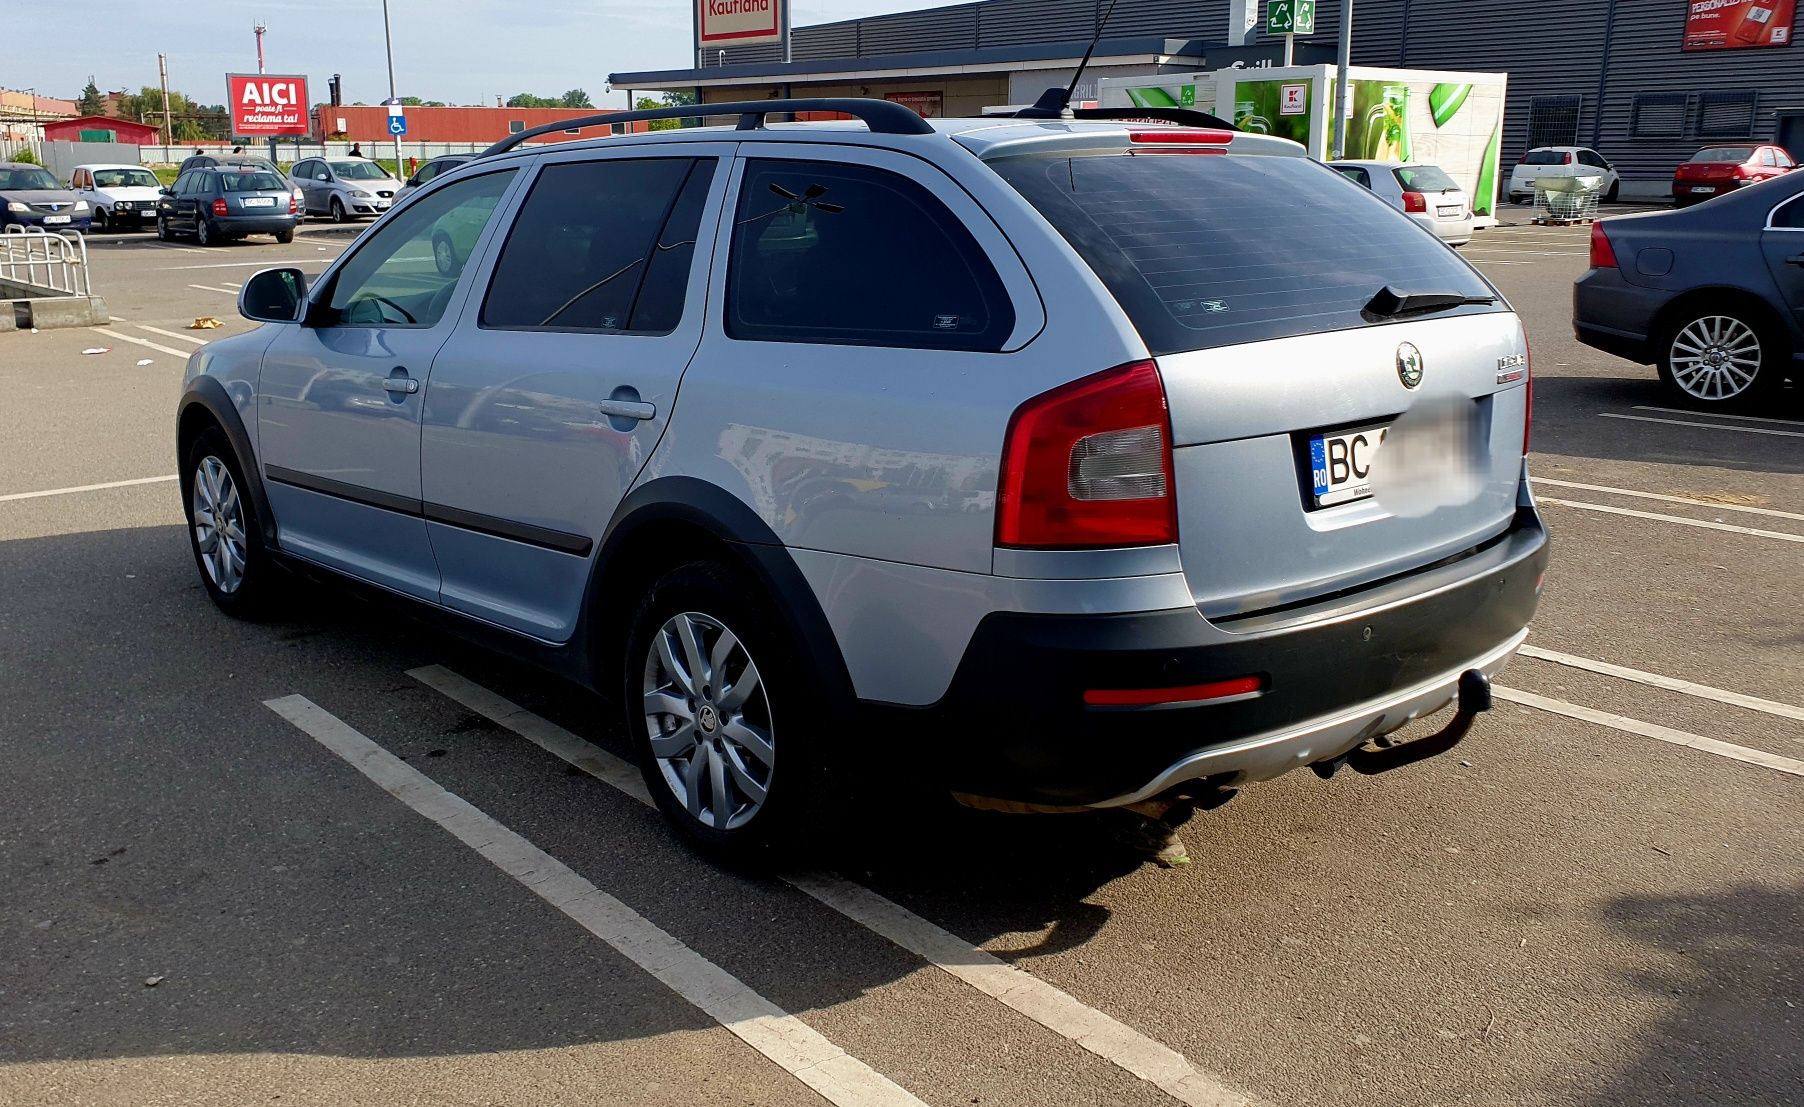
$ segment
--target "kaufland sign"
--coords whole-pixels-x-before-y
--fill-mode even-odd
[[[695,0],[697,7],[697,39],[700,46],[749,45],[781,41],[782,33],[780,5],[788,0]]]
[[[306,77],[296,75],[228,74],[228,101],[233,135],[245,137],[309,134],[309,104]]]

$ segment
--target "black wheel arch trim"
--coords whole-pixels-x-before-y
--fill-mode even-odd
[[[262,469],[236,406],[222,383],[214,376],[200,375],[189,382],[178,405],[178,427],[194,408],[202,408],[223,431],[237,456],[245,476],[259,528],[266,545],[272,549],[279,549],[275,520],[265,490]],[[188,477],[185,444],[177,437],[177,465],[185,497]]]

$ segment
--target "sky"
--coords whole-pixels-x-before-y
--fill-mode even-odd
[[[388,95],[380,0],[184,0],[173,10],[164,5],[105,5],[107,18],[96,24],[92,5],[42,4],[33,11],[33,38],[62,48],[9,51],[0,68],[0,85],[74,100],[92,73],[102,91],[158,85],[157,53],[167,53],[171,87],[205,103],[224,102],[226,72],[256,72],[254,22],[266,23],[265,52],[267,72],[305,74],[313,101],[326,101],[329,75],[343,74],[345,102],[378,103]],[[572,88],[584,88],[598,106],[624,106],[625,92],[605,94],[609,72],[683,68],[690,63],[691,16],[686,0],[535,0],[389,0],[398,95],[458,103],[487,103],[522,91],[554,96]],[[795,0],[792,19],[796,26],[937,6],[936,0]]]

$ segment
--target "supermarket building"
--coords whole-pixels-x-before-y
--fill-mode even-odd
[[[1799,0],[1356,0],[1352,62],[1367,66],[1508,73],[1503,149],[1506,166],[1534,145],[1594,146],[1622,171],[1625,196],[1665,196],[1674,166],[1704,144],[1777,140],[1804,162],[1804,47],[1795,46]],[[905,103],[926,115],[971,115],[996,106],[1031,103],[1047,86],[1067,84],[1109,5],[1107,0],[1052,5],[1042,0],[981,0],[945,7],[796,28],[789,64],[778,44],[707,49],[699,67],[609,75],[614,89],[695,92],[704,103],[792,96],[873,96]],[[1095,99],[1095,78],[1279,64],[1283,40],[1265,33],[1263,4],[1240,0],[1117,0],[1075,98]],[[1341,0],[1318,0],[1315,34],[1297,39],[1298,61],[1332,61]],[[1230,34],[1231,14],[1251,9],[1261,17],[1249,33]]]

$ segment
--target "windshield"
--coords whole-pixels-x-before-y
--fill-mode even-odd
[[[274,174],[262,171],[251,171],[241,172],[221,171],[219,175],[222,185],[223,191],[230,193],[264,191],[287,191],[287,186],[283,180]]]
[[[20,168],[0,169],[0,189],[17,190],[59,190],[63,187],[48,171],[37,167],[24,167]]]
[[[1752,147],[1725,147],[1701,150],[1690,159],[1692,163],[1720,163],[1740,164],[1750,159],[1755,151]]]
[[[335,175],[341,179],[352,180],[386,180],[389,174],[374,162],[355,160],[346,161],[332,161],[328,163]]]
[[[1565,152],[1547,148],[1530,150],[1523,160],[1523,164],[1536,165],[1555,165],[1566,164],[1571,155]]]
[[[1396,178],[1405,190],[1418,192],[1436,192],[1457,191],[1460,186],[1439,167],[1430,165],[1400,167],[1394,170]]]
[[[107,169],[93,171],[94,187],[99,188],[145,187],[158,188],[157,178],[150,171],[139,168]]]
[[[1477,298],[1495,295],[1472,268],[1433,236],[1388,204],[1308,158],[1269,156],[1124,156],[1021,157],[994,162],[995,169],[1030,201],[1074,247],[1112,292],[1155,355],[1369,325],[1377,321],[1362,310],[1383,287]]]

